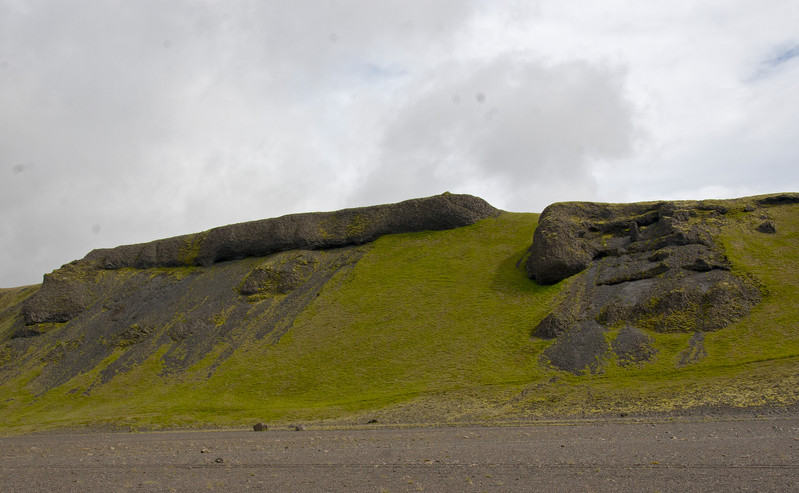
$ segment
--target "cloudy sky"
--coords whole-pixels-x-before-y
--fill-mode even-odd
[[[377,204],[448,192],[476,194],[505,210],[539,212],[550,202],[566,200],[634,201],[659,199],[732,197],[799,189],[799,1],[673,0],[669,2],[548,0],[308,0],[236,1],[0,0],[0,287],[39,283],[43,274],[99,248],[200,231],[225,224],[301,212]]]

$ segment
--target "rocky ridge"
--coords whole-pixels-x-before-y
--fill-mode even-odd
[[[203,233],[170,238],[149,243],[98,250],[47,275],[40,289],[23,302],[9,350],[17,357],[37,357],[49,362],[32,383],[43,393],[100,364],[116,350],[125,349],[120,357],[98,372],[97,385],[136,367],[163,347],[170,347],[161,357],[165,374],[191,367],[221,346],[226,347],[210,368],[209,374],[238,348],[261,338],[277,342],[307,305],[318,296],[321,289],[337,275],[349,272],[366,251],[366,244],[386,234],[441,230],[468,225],[501,213],[480,198],[449,194],[385,205],[319,213],[298,214],[216,228]],[[27,352],[36,339],[49,342],[55,349],[42,356]]]
[[[528,276],[541,284],[552,284],[568,279],[559,303],[533,330],[534,336],[557,339],[542,355],[545,361],[557,368],[575,373],[599,372],[614,356],[620,365],[643,363],[657,354],[647,331],[700,333],[721,329],[746,315],[762,296],[756,280],[734,271],[721,246],[713,239],[729,216],[740,214],[760,214],[763,221],[756,231],[769,235],[776,232],[765,211],[772,206],[799,202],[799,194],[779,194],[746,199],[636,203],[632,204],[558,203],[547,207],[541,214],[526,264]],[[704,350],[697,346],[693,352],[700,358]],[[691,339],[701,346],[702,337]]]
[[[45,276],[41,290],[22,307],[26,325],[45,323],[61,323],[70,320],[99,299],[102,294],[97,288],[97,280],[103,270],[168,268],[183,267],[208,267],[227,260],[266,256],[292,250],[327,250],[365,244],[387,234],[449,229],[469,225],[500,212],[483,200],[472,196],[446,193],[441,195],[376,206],[346,209],[340,211],[296,214],[214,228],[205,232],[157,240],[153,242],[93,250],[84,259],[73,262]],[[260,274],[254,273],[247,285],[251,285]],[[312,267],[306,261],[304,271]]]

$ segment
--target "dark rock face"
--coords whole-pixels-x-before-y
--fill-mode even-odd
[[[445,193],[441,195],[398,203],[328,212],[294,214],[275,218],[223,226],[201,233],[158,240],[153,242],[92,251],[83,260],[104,269],[166,267],[193,265],[208,266],[220,261],[250,257],[260,257],[283,251],[300,249],[305,250],[327,249],[368,243],[383,235],[431,230],[441,230],[470,225],[480,220],[498,215],[499,211],[478,197]]]
[[[721,329],[746,315],[762,296],[752,279],[731,273],[731,264],[712,237],[726,221],[725,215],[752,213],[759,207],[769,207],[799,200],[799,195],[782,194],[773,198],[765,197],[724,201],[678,202],[659,202],[632,204],[561,203],[546,207],[539,220],[527,264],[528,276],[543,284],[556,283],[573,276],[563,290],[560,303],[533,329],[533,336],[558,339],[544,354],[555,368],[577,373],[601,370],[601,360],[614,352],[620,365],[645,362],[656,354],[645,331],[672,332],[701,332]],[[602,346],[599,336],[601,332],[613,341],[610,347]]]
[[[23,306],[22,312],[26,325],[42,323],[57,323],[66,322],[80,313],[92,302],[93,286],[95,277],[91,271],[80,267],[73,263],[66,265],[50,274],[45,274],[41,289],[30,299]]]
[[[773,222],[769,221],[766,221],[762,223],[757,227],[757,231],[768,234],[774,234],[777,232],[776,227]]]

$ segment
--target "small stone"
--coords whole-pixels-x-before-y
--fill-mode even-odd
[[[210,453],[210,449],[206,448],[202,448],[200,452],[203,453]]]
[[[294,431],[305,431],[306,428],[305,425],[300,424],[294,426]]]
[[[629,228],[630,234],[630,238],[632,242],[635,242],[639,240],[639,228],[637,222],[633,221],[632,223],[631,221]]]
[[[769,234],[774,234],[777,232],[776,227],[773,222],[769,221],[765,221],[757,227],[757,231],[762,233]]]
[[[257,432],[262,431],[266,431],[268,428],[269,427],[265,424],[261,422],[259,422],[254,425],[253,426],[253,430]]]
[[[214,462],[217,463],[223,463],[224,461],[221,457],[217,457],[219,458],[216,458]]]

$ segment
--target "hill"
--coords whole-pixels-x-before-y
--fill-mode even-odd
[[[247,426],[257,421],[281,422],[320,421],[339,424],[501,422],[541,418],[667,412],[706,407],[786,406],[796,404],[799,357],[799,194],[784,194],[720,201],[609,204],[557,203],[538,214],[500,212],[474,196],[445,195],[384,206],[293,216],[217,228],[208,232],[94,252],[45,276],[43,285],[0,290],[0,432],[21,432],[80,426],[162,428]]]

